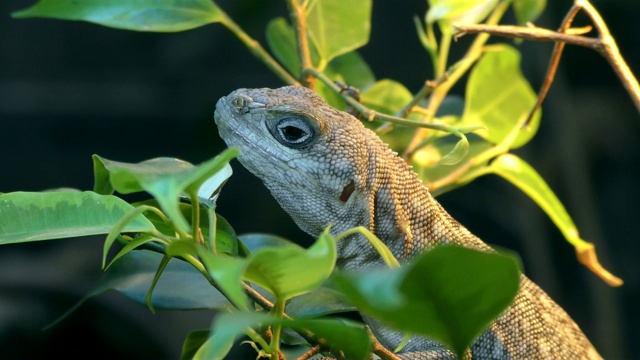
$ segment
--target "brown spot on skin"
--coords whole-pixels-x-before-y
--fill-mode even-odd
[[[341,202],[347,202],[354,191],[355,189],[355,184],[353,180],[349,183],[349,184],[345,186],[339,198]]]

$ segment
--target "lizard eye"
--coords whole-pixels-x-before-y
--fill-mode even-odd
[[[279,121],[275,126],[275,131],[272,132],[277,141],[288,147],[297,148],[307,145],[313,140],[314,130],[305,120],[298,118],[286,118]]]

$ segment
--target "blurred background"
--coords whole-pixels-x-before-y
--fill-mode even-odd
[[[277,87],[283,84],[221,25],[215,24],[183,33],[157,34],[117,30],[86,23],[41,19],[13,20],[9,13],[31,6],[35,1],[7,0],[0,3],[0,192],[35,191],[60,187],[92,189],[92,154],[131,163],[159,156],[173,156],[198,164],[224,149],[213,121],[214,104],[219,98],[240,87]],[[554,84],[544,105],[540,132],[529,145],[516,151],[541,173],[568,209],[585,239],[594,242],[602,265],[625,280],[624,287],[612,289],[579,264],[572,249],[542,211],[531,200],[499,177],[487,177],[438,198],[448,211],[486,242],[519,251],[523,259],[526,273],[544,289],[574,318],[606,359],[626,359],[640,356],[633,346],[640,335],[640,254],[637,230],[640,194],[640,116],[608,64],[595,51],[567,46]],[[95,297],[59,325],[48,331],[41,330],[91,290],[101,275],[100,262],[103,236],[0,246],[0,355],[1,359],[64,358],[176,359],[188,331],[209,328],[213,314],[207,311],[186,312],[160,311],[156,314],[114,292]],[[375,2],[370,43],[360,50],[378,78],[393,78],[415,92],[430,75],[431,65],[415,34],[412,16],[424,17],[427,1]],[[295,226],[257,179],[233,162],[235,173],[220,196],[218,208],[238,232],[270,232],[307,244],[312,240]],[[603,16],[633,72],[640,75],[640,47],[638,42],[640,5],[636,0],[606,1],[592,1]],[[226,0],[217,2],[245,31],[265,45],[264,30],[269,19],[287,14],[284,1]],[[524,43],[520,45],[525,76],[537,90],[544,76],[552,43]],[[536,26],[556,29],[572,3],[568,0],[551,1]],[[451,62],[463,55],[471,35],[452,45]],[[587,25],[586,16],[579,16],[574,25]],[[463,96],[463,85],[453,90]],[[505,21],[514,22],[511,12]]]

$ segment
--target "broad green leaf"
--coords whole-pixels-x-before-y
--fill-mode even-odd
[[[112,227],[127,213],[135,208],[114,195],[101,195],[88,191],[84,192],[17,192],[0,194],[0,244],[5,244],[74,237],[109,233]],[[153,225],[144,216],[138,215],[122,229],[128,232],[142,232],[154,230]]]
[[[274,235],[270,234],[258,233],[250,233],[248,234],[243,234],[237,237],[251,252],[254,252],[261,248],[266,247],[281,247],[285,246],[296,245],[295,243],[287,239]]]
[[[361,102],[368,107],[374,110],[387,114],[393,115],[402,109],[413,97],[410,91],[402,84],[393,80],[388,79],[384,79],[378,81],[361,94]]]
[[[499,143],[505,139],[516,126],[521,127],[536,101],[538,97],[520,71],[520,53],[512,47],[504,45],[502,50],[497,52],[487,52],[479,61],[472,70],[467,84],[465,109],[460,126],[481,125],[488,127],[488,132],[481,132],[482,136],[492,143]],[[522,127],[509,148],[517,148],[527,143],[535,134],[538,128],[540,119],[540,112],[537,112],[527,127]]]
[[[214,320],[209,339],[197,356],[198,359],[217,360],[223,360],[230,350],[236,338],[247,332],[249,328],[255,328],[259,326],[270,326],[278,321],[276,317],[268,314],[256,312],[232,312],[218,315]]]
[[[428,0],[429,4],[429,8],[426,17],[427,24],[432,24],[438,21],[443,31],[448,33],[453,30],[451,25],[454,21],[463,24],[477,24],[486,18],[491,11],[495,8],[499,1],[497,0]]]
[[[421,180],[426,183],[431,183],[443,178],[460,168],[469,159],[491,148],[493,145],[485,140],[474,134],[468,134],[467,137],[470,143],[468,152],[460,161],[454,165],[448,166],[435,166],[445,154],[449,153],[452,148],[457,144],[458,138],[452,135],[436,138],[430,143],[424,146],[414,153],[415,154],[411,157],[413,169]]]
[[[528,22],[532,22],[536,20],[541,14],[544,10],[546,6],[546,0],[514,0],[513,5],[515,15],[517,19],[519,25],[524,26]]]
[[[180,360],[192,360],[198,351],[203,345],[209,337],[210,329],[204,330],[195,330],[190,332],[187,336],[183,344],[182,351],[181,350]]]
[[[181,212],[178,204],[180,195],[184,193],[195,195],[202,183],[222,169],[228,162],[238,154],[239,150],[232,148],[226,150],[214,158],[196,166],[182,160],[171,158],[158,158],[145,161],[136,164],[119,162],[105,159],[94,154],[94,168],[100,169],[104,167],[105,171],[101,170],[94,172],[101,177],[95,179],[94,188],[99,189],[109,188],[104,184],[108,181],[115,190],[124,194],[145,191],[154,196],[168,217],[185,231],[189,231],[190,227]],[[109,176],[107,181],[106,174]]]
[[[152,304],[155,309],[182,310],[211,309],[228,309],[233,307],[226,297],[209,284],[203,275],[186,262],[173,258],[167,265],[162,276],[156,284],[152,299]],[[53,325],[62,320],[78,308],[90,298],[111,290],[116,290],[132,300],[142,305],[146,305],[146,296],[157,270],[158,265],[163,257],[162,254],[150,251],[132,251],[125,255],[106,270],[102,278],[88,294],[52,324]]]
[[[300,68],[298,55],[295,43],[295,37],[294,32],[287,20],[282,17],[278,17],[271,20],[268,24],[266,30],[266,37],[267,43],[273,54],[287,70],[297,78],[300,74]]]
[[[152,32],[173,32],[182,31],[221,21],[222,13],[216,4],[210,0],[80,0],[41,0],[31,7],[11,14],[17,18],[41,17],[68,20],[80,20],[94,23],[109,27],[130,30]]]
[[[345,83],[358,89],[362,92],[375,84],[375,77],[372,71],[366,62],[357,52],[353,51],[332,59],[323,73],[332,79],[339,75]]]
[[[311,247],[306,250],[296,245],[292,245],[273,248],[262,248],[251,254],[245,273],[245,279],[255,283],[268,290],[279,299],[285,300],[312,290],[320,286],[331,273],[335,265],[336,257],[335,240],[325,231]]]
[[[215,281],[219,287],[238,308],[248,310],[248,300],[242,285],[242,279],[247,267],[248,261],[245,259],[223,255],[214,254],[203,249],[199,249],[198,254],[203,262],[208,273]]]
[[[205,345],[207,351],[201,358],[206,359],[224,359],[237,337],[246,333],[248,328],[272,326],[280,323],[285,327],[308,330],[314,333],[318,338],[325,339],[327,343],[331,344],[343,351],[346,359],[359,360],[367,360],[371,350],[371,343],[368,335],[361,324],[355,324],[349,321],[337,319],[308,319],[282,320],[272,315],[254,312],[235,312],[218,315],[214,321],[210,335],[210,343]]]
[[[579,237],[578,230],[571,218],[562,204],[540,175],[530,165],[520,158],[512,154],[504,154],[492,161],[489,167],[490,171],[502,177],[516,186],[534,201],[551,219],[560,230],[564,236],[573,246],[580,247],[584,247],[587,243]]]
[[[368,42],[369,38],[372,0],[324,0],[320,1],[312,1],[307,10],[307,22],[308,30],[321,58],[321,65],[327,63],[337,56],[347,53],[364,45]]]
[[[443,156],[440,159],[436,164],[436,166],[443,165],[454,165],[459,163],[465,158],[468,153],[470,147],[468,139],[466,137],[459,140],[451,151],[447,153]]]
[[[510,305],[518,291],[520,275],[518,263],[513,257],[492,253],[487,253],[461,247],[447,246],[440,246],[421,255],[407,266],[397,269],[383,269],[354,274],[340,273],[333,277],[331,284],[366,314],[377,318],[393,328],[415,334],[427,336],[442,342],[458,354],[461,355],[486,328]]]
[[[339,293],[332,289],[324,287],[319,287],[309,292],[292,298],[286,305],[286,313],[294,318],[300,317],[305,318],[315,317],[325,315],[341,312],[352,311],[356,311],[355,307],[348,304],[344,301],[344,297]]]
[[[361,91],[370,87],[374,84],[375,78],[371,70],[357,52],[353,51],[334,58],[326,67],[323,72],[326,76],[334,81],[340,81],[345,84],[356,88]],[[346,107],[345,102],[340,95],[336,93],[322,82],[317,82],[317,92],[324,98],[327,103],[336,108],[344,111]]]
[[[488,168],[488,172],[492,172],[504,178],[519,188],[538,204],[560,230],[567,241],[575,247],[577,256],[580,262],[600,277],[611,286],[621,286],[624,282],[604,268],[599,262],[596,255],[594,245],[580,238],[578,230],[562,204],[539,174],[528,164],[517,156],[510,154],[504,154],[495,159]]]
[[[225,218],[216,213],[216,248],[219,253],[224,253],[234,255],[238,255],[238,239],[234,230]],[[154,225],[157,230],[168,236],[175,236],[175,230],[165,223],[162,220],[158,215],[152,212],[147,212],[145,215]],[[209,221],[207,213],[207,209],[200,208],[200,227],[206,244],[209,238]],[[180,202],[179,207],[180,211],[185,218],[190,218],[193,208],[191,204]],[[154,199],[149,199],[144,201],[131,204],[136,207],[147,206],[160,207],[159,203]]]
[[[282,325],[300,330],[305,329],[310,331],[319,338],[325,339],[327,343],[343,351],[346,359],[355,360],[367,360],[372,350],[372,345],[369,337],[362,324],[340,319],[297,319],[293,320],[284,320]]]

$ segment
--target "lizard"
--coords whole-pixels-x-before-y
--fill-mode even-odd
[[[329,106],[315,91],[299,86],[289,86],[276,89],[238,89],[217,102],[214,117],[220,135],[227,145],[241,149],[238,161],[261,180],[283,208],[302,230],[316,237],[331,223],[331,234],[336,235],[357,226],[364,226],[384,242],[396,258],[407,261],[420,252],[444,244],[454,244],[483,251],[493,250],[449,215],[430,193],[409,165],[374,133],[353,116]],[[602,359],[598,352],[570,316],[533,282],[521,273],[519,291],[512,305],[481,334],[464,356],[475,359]],[[337,267],[346,270],[362,270],[383,264],[380,256],[361,234],[353,234],[337,243]],[[423,337],[413,336],[398,355],[403,359],[455,359],[455,354],[439,342]],[[362,316],[380,343],[387,348],[394,348],[405,338],[402,333],[382,326],[374,319]]]

